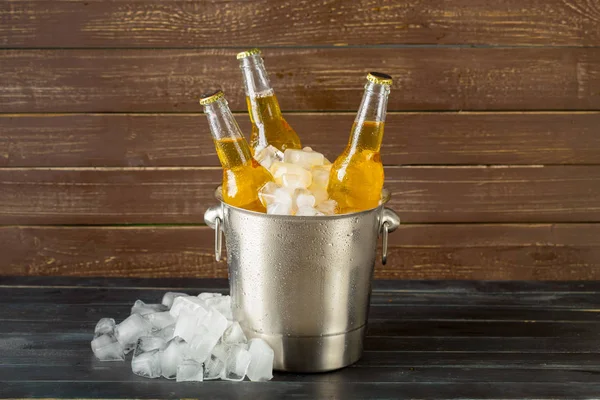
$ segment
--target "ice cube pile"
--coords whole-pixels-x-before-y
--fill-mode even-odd
[[[184,293],[166,292],[160,304],[147,304],[140,300],[135,301],[130,316],[117,325],[113,318],[102,318],[96,325],[91,346],[96,357],[102,361],[125,361],[125,355],[133,351],[131,366],[133,373],[145,377],[174,379],[178,382],[220,379],[232,381],[242,381],[246,376],[252,381],[266,381],[272,378],[274,353],[267,343],[259,338],[248,340],[239,323],[233,320],[230,296],[224,296],[219,293],[201,293],[196,297]]]
[[[267,210],[267,214],[307,216],[335,215],[337,206],[335,201],[328,198],[327,188],[332,164],[320,153],[313,151],[310,147],[306,147],[301,150],[295,149],[286,149],[283,153],[274,147],[270,145],[255,154],[255,158],[261,165],[269,170],[274,178],[275,182],[269,182],[259,190],[259,198]]]

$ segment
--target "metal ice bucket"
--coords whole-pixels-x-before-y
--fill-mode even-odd
[[[233,313],[249,338],[258,337],[269,343],[275,352],[274,369],[301,372],[320,372],[338,369],[353,363],[361,357],[368,314],[372,275],[375,261],[378,235],[383,235],[383,264],[387,256],[387,234],[399,227],[400,221],[396,212],[384,207],[391,195],[384,188],[382,204],[376,208],[356,213],[332,216],[308,217],[269,215],[250,211],[231,206],[222,202],[219,187],[215,194],[220,203],[205,212],[205,222],[215,230],[215,248],[217,261],[221,254],[221,231],[225,233]]]

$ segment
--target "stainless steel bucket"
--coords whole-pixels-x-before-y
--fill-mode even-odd
[[[320,372],[338,369],[355,362],[361,357],[368,314],[372,275],[375,261],[378,235],[383,235],[383,262],[386,262],[388,233],[396,229],[400,222],[396,213],[384,207],[390,196],[384,188],[382,206],[357,213],[332,216],[306,217],[270,215],[240,209],[221,202],[205,211],[205,222],[215,230],[215,248],[217,261],[221,253],[221,232],[225,233],[233,314],[249,337],[260,337],[270,344],[275,354],[274,367],[278,370],[302,372]],[[215,194],[220,201],[220,187]]]

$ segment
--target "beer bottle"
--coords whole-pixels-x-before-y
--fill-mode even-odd
[[[384,180],[384,172],[380,156],[380,151],[384,130],[384,123],[392,78],[388,75],[376,72],[370,72],[367,76],[367,82],[360,107],[352,127],[348,144],[343,152],[332,165],[328,187],[329,196],[337,202],[339,213],[349,213],[378,207]]]
[[[267,73],[259,49],[252,49],[237,54],[237,58],[240,62],[240,67],[242,71],[245,89],[247,105],[252,127],[250,142],[252,154],[256,154],[270,144],[283,152],[288,148],[295,149],[301,149],[301,143],[299,137],[282,116],[279,104],[274,92],[270,85]]]
[[[240,129],[231,112],[221,90],[217,90],[201,96],[200,103],[204,107],[204,111],[207,116],[215,147],[223,169],[222,198],[224,202],[233,206],[260,212],[267,212],[259,199],[258,192],[266,183],[274,181],[272,175],[252,157],[248,144],[241,133]]]

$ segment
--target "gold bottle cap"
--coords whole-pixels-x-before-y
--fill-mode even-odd
[[[200,105],[207,105],[215,102],[220,99],[224,97],[224,93],[221,89],[209,92],[202,95],[199,101]]]
[[[389,75],[383,73],[375,72],[369,72],[367,76],[367,80],[375,84],[388,85],[388,86],[392,84],[392,77]]]
[[[261,53],[260,49],[256,48],[254,48],[252,49],[238,53],[236,57],[238,60],[241,59],[248,57],[252,55],[261,54]]]

